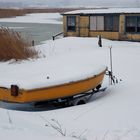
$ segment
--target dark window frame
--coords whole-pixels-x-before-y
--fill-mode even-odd
[[[67,32],[75,32],[76,31],[76,16],[72,16],[71,14],[70,16],[67,16]],[[74,25],[72,25],[73,23]],[[71,25],[68,25],[71,24]],[[71,22],[71,23],[70,23]]]
[[[137,19],[137,32],[140,33],[140,16],[138,16]]]
[[[120,14],[96,14],[92,15],[92,13],[89,17],[89,22],[90,20],[90,16],[96,16],[94,17],[99,16],[103,16],[104,18],[104,22],[103,20],[104,23],[103,22],[104,26],[104,30],[91,30],[89,31],[100,32],[119,32],[119,30],[120,22],[119,24],[120,18]],[[109,30],[106,29],[106,25],[105,24],[107,24],[105,20],[106,16],[107,17],[111,18],[109,17],[113,18],[111,19],[112,21],[112,25],[111,23],[112,28]],[[117,21],[116,23],[114,22]],[[117,29],[114,29],[115,28]]]
[[[140,34],[140,16],[126,16],[125,19],[125,32],[128,33],[136,34]],[[131,20],[131,24],[134,24],[134,26],[130,26],[132,25],[128,26],[128,25],[130,21],[128,20]]]
[[[104,18],[104,31],[111,32],[119,32],[119,15],[105,15]],[[116,20],[117,18],[117,23],[115,22]],[[116,19],[115,20],[115,18],[116,18]],[[110,21],[109,22],[109,20],[110,20]],[[110,26],[109,27],[109,25],[110,25]]]

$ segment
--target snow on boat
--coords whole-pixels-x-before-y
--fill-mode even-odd
[[[45,87],[29,89],[23,89],[16,85],[11,85],[11,87],[9,88],[4,87],[0,87],[0,100],[8,102],[24,103],[31,102],[46,101],[55,100],[63,98],[73,97],[74,96],[94,89],[98,87],[102,84],[104,76],[106,72],[107,68],[105,67],[101,70],[103,71],[97,72],[99,73],[95,75],[95,74],[87,78],[70,82],[57,85],[45,86]]]

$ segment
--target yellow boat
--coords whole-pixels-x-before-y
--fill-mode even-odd
[[[104,76],[106,72],[107,68],[106,68],[98,74],[96,75],[94,75],[89,78],[72,82],[67,83],[58,85],[41,88],[33,89],[21,89],[16,85],[11,85],[11,88],[0,87],[0,100],[2,101],[18,103],[36,102],[41,101],[46,101],[58,99],[70,97],[89,91],[99,87],[102,83]]]

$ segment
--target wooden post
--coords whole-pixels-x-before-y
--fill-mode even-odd
[[[55,36],[52,36],[54,42],[55,39]]]
[[[99,47],[102,47],[102,39],[100,34],[98,37],[98,43]]]
[[[32,41],[32,46],[36,45],[35,44],[35,41],[33,39]]]

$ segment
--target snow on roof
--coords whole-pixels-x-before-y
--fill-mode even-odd
[[[76,14],[74,15],[79,14],[105,14],[116,13],[120,14],[118,13],[140,13],[140,8],[108,8],[104,9],[96,9],[82,10],[77,10],[64,13],[64,15],[67,15]]]

